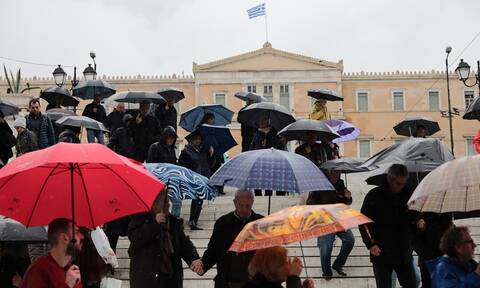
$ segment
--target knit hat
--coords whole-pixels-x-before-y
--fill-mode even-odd
[[[14,121],[13,125],[14,129],[16,127],[20,127],[26,129],[26,119],[23,117],[19,117]]]

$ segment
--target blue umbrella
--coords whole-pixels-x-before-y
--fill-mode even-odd
[[[230,131],[227,127],[223,126],[215,126],[206,124],[202,124],[199,128],[199,132],[202,138],[202,142],[204,147],[208,147],[212,146],[216,154],[222,155],[237,144]],[[189,136],[195,133],[195,132],[187,136],[186,139],[190,142]]]
[[[72,95],[85,100],[88,99],[93,99],[97,96],[103,99],[115,94],[116,90],[107,82],[100,80],[90,80],[86,81],[83,81],[73,88]]]
[[[339,143],[353,140],[357,138],[360,134],[360,129],[356,127],[350,123],[342,120],[333,119],[331,120],[327,120],[323,122],[327,124],[328,125],[336,132],[340,135],[340,137],[333,140],[332,142],[335,143]]]
[[[294,153],[270,148],[272,149],[263,149],[245,152],[239,154],[224,164],[210,179],[210,185],[225,185],[247,189],[263,189],[298,193],[323,190],[336,190],[320,169],[316,166],[308,159],[300,155]]]
[[[224,126],[231,123],[234,112],[228,109],[224,106],[219,104],[205,104],[207,105],[202,105],[192,108],[181,114],[180,125],[183,128],[187,131],[191,132],[197,129],[201,123],[203,118],[206,113],[212,113],[215,117],[215,126]]]
[[[165,183],[168,183],[168,194],[171,199],[181,200],[188,199],[196,199],[211,200],[215,198],[217,194],[216,189],[208,183],[208,178],[205,177],[189,169],[184,167],[166,163],[144,163],[145,167],[156,177]]]

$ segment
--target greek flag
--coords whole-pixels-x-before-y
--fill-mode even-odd
[[[265,3],[263,3],[247,10],[248,15],[249,19],[251,19],[260,16],[265,15],[266,11],[265,7]]]

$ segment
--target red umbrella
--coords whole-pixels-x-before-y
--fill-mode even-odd
[[[93,228],[107,222],[132,214],[149,211],[156,197],[165,185],[154,177],[143,167],[99,144],[82,144],[60,143],[51,147],[38,151],[28,153],[7,164],[4,168],[0,169],[0,214],[14,219],[28,226],[35,226],[46,225],[54,219],[62,217],[74,220],[77,225]]]

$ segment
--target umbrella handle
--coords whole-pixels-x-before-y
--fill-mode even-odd
[[[75,259],[75,245],[76,241],[75,234],[75,218],[74,190],[74,164],[70,162],[69,169],[70,167],[71,193],[71,199],[72,219],[72,224],[71,222],[72,230],[72,236],[69,244],[68,245],[68,249],[70,249],[72,258],[72,263]]]
[[[302,256],[304,266],[305,270],[306,278],[309,278],[308,273],[308,271],[305,258],[302,242],[303,241],[300,241],[300,245]]]

